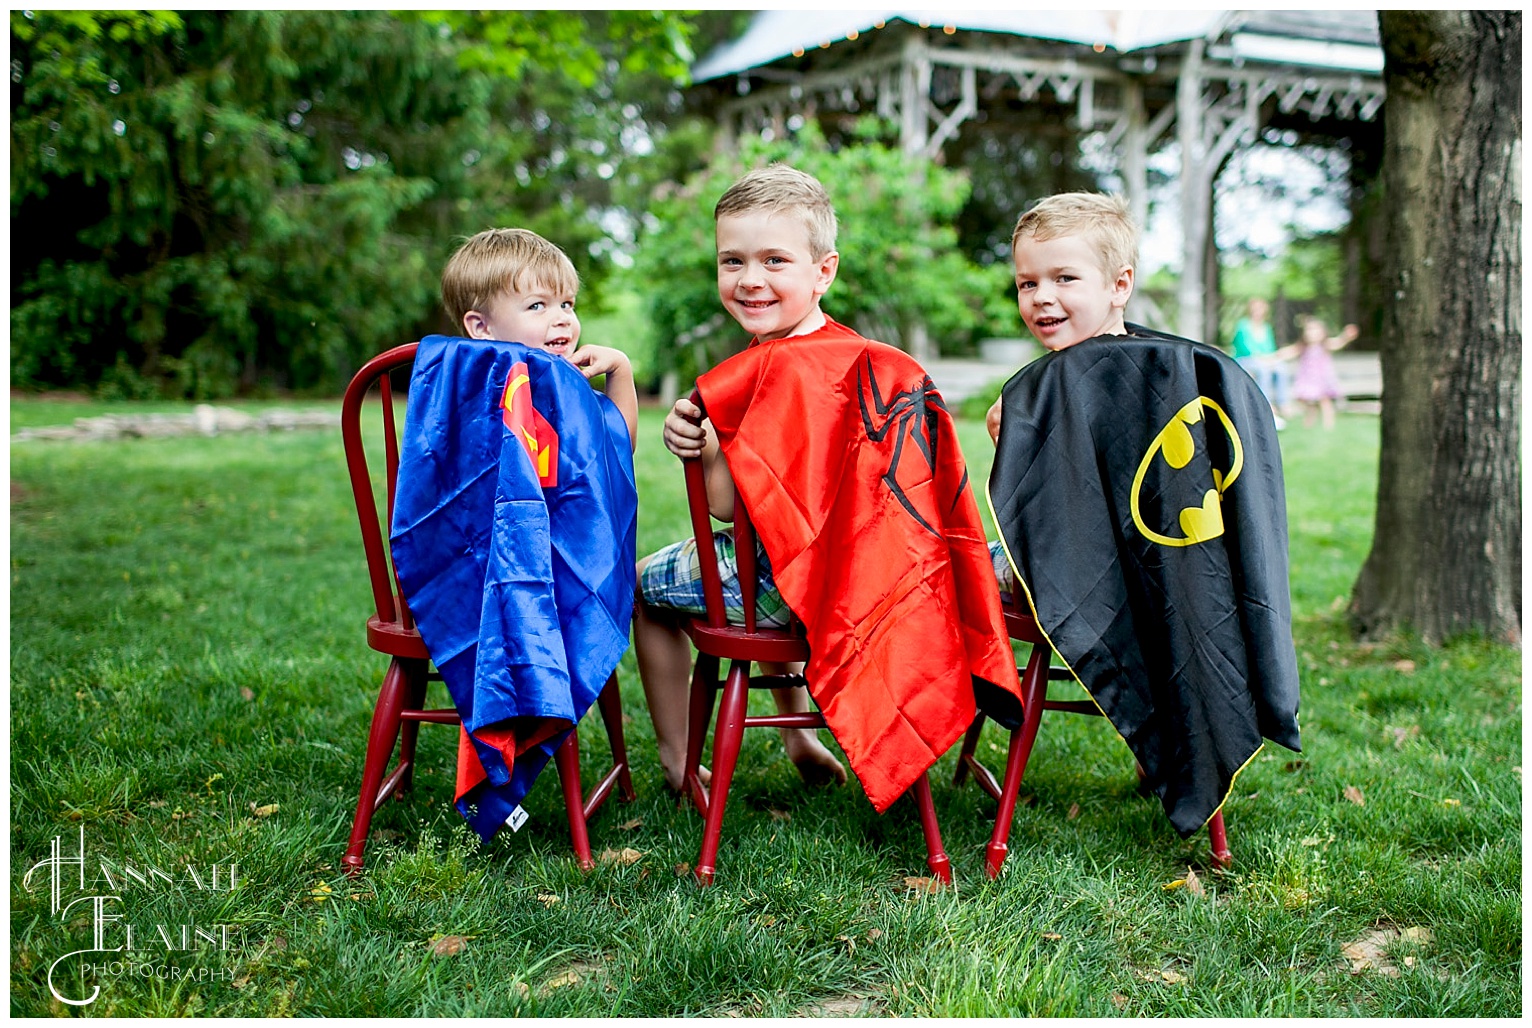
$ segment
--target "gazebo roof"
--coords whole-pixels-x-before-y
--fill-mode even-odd
[[[1199,38],[1225,36],[1232,60],[1283,63],[1376,74],[1383,63],[1378,45],[1375,12],[1352,10],[1306,11],[1186,11],[960,10],[870,10],[850,11],[771,10],[758,12],[743,35],[706,55],[691,69],[697,83],[745,71],[851,39],[895,21],[962,31],[988,32],[1107,48],[1123,53]]]

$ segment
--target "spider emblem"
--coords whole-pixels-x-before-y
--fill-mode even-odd
[[[920,476],[911,486],[930,479],[936,468],[940,436],[937,410],[946,410],[945,403],[929,376],[924,376],[915,388],[895,392],[885,400],[878,388],[870,355],[858,375],[858,395],[863,426],[870,441],[881,443],[892,434],[894,441],[890,463],[882,479],[900,504],[923,529],[940,538],[941,534],[916,508],[901,481],[900,472],[907,438],[923,459],[924,470],[930,474]],[[960,496],[968,481],[966,466],[957,491]]]

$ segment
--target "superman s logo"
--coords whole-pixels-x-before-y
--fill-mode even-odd
[[[527,452],[540,485],[545,488],[557,485],[559,436],[551,425],[533,406],[528,369],[526,363],[517,363],[512,366],[500,402],[503,422]]]

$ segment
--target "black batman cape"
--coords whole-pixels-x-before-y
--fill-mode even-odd
[[[1011,563],[1047,639],[1130,746],[1177,831],[1187,837],[1221,807],[1237,774],[1268,739],[1298,751],[1298,677],[1291,629],[1285,501],[1280,453],[1271,408],[1256,383],[1230,358],[1213,347],[1129,325],[1127,336],[1099,337],[1041,357],[1009,379],[1002,392],[1002,423],[988,488],[989,503]]]

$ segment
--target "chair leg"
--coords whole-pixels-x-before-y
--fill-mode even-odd
[[[689,715],[686,762],[684,766],[682,787],[700,814],[706,817],[709,801],[708,790],[700,780],[699,769],[706,738],[708,721],[711,715],[718,681],[719,659],[715,656],[699,653],[696,659],[689,699]]]
[[[590,846],[584,808],[583,790],[581,785],[577,729],[572,729],[556,750],[554,755],[564,797],[572,844],[580,868],[586,872],[595,866]]]
[[[986,851],[986,873],[991,880],[998,876],[1008,853],[1008,840],[1022,777],[1038,732],[1046,698],[1050,653],[1045,646],[1035,645],[1022,678],[1023,723],[1011,735],[1006,767],[1001,785],[995,827]]]
[[[927,863],[934,876],[945,885],[952,885],[952,876],[949,857],[944,852],[928,777],[923,773],[914,784],[922,828],[927,848]]]
[[[954,787],[961,786],[965,781],[969,772],[969,760],[974,757],[986,718],[985,714],[981,711],[976,713],[975,717],[966,733],[956,766],[952,783]]]
[[[364,864],[363,855],[379,791],[400,729],[400,713],[408,687],[408,673],[403,660],[396,658],[391,661],[381,685],[370,728],[358,803],[348,846],[342,862],[346,874],[352,876],[359,874]]]
[[[724,688],[714,734],[712,778],[707,805],[702,846],[693,873],[700,886],[710,885],[716,872],[716,863],[727,796],[742,742],[748,695],[748,661],[733,660]]]
[[[1208,826],[1213,864],[1223,869],[1229,869],[1232,865],[1232,854],[1227,844],[1226,833],[1223,815],[1221,809],[1208,821]]]
[[[402,799],[404,794],[412,790],[416,746],[420,722],[410,721],[401,723],[399,750],[399,765],[404,768],[394,794],[396,798]],[[426,665],[421,661],[419,668],[413,667],[417,662],[412,660],[407,665],[408,684],[405,699],[405,709],[423,709],[429,684]]]
[[[620,794],[625,803],[636,800],[636,793],[633,786],[625,742],[619,685],[614,672],[599,695],[597,701],[608,739],[614,765],[618,770],[618,785]]]

